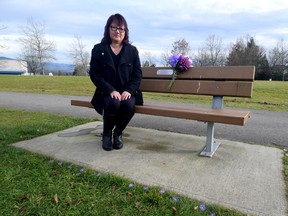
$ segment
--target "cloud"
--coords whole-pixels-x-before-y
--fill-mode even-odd
[[[0,23],[8,27],[4,31],[0,31],[0,33],[9,36],[10,40],[4,42],[14,50],[9,50],[9,54],[13,53],[17,54],[20,50],[20,46],[15,46],[15,41],[19,34],[18,26],[26,25],[26,22],[29,17],[33,17],[33,19],[45,22],[47,36],[55,41],[60,59],[65,59],[64,51],[67,41],[72,41],[74,35],[80,35],[90,52],[94,44],[99,42],[103,35],[104,26],[108,17],[112,14],[117,13],[123,14],[127,20],[130,31],[130,39],[137,47],[141,53],[148,51],[155,53],[165,52],[171,50],[173,42],[183,38],[188,41],[193,50],[197,50],[209,35],[216,35],[222,38],[224,43],[228,44],[235,42],[237,38],[242,37],[248,34],[254,37],[260,44],[268,49],[280,38],[288,40],[287,24],[288,16],[288,5],[287,0],[268,0],[264,1],[256,0],[252,1],[244,0],[239,1],[223,0],[172,0],[168,2],[163,0],[154,1],[156,0],[134,1],[136,0],[116,1],[109,0],[101,1],[82,1],[71,0],[67,1],[59,0],[43,0],[40,2],[37,0],[10,0],[1,2],[0,15]],[[7,49],[1,51],[7,53]]]

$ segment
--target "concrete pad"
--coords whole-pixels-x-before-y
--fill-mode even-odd
[[[141,184],[152,186],[159,186],[164,188],[204,202],[216,204],[239,210],[244,213],[259,215],[276,216],[287,215],[287,204],[285,194],[285,185],[283,176],[282,151],[276,148],[248,144],[224,140],[220,140],[222,143],[212,158],[198,156],[205,144],[205,137],[201,137],[147,129],[128,127],[123,137],[124,143],[124,149],[107,152],[102,150],[100,137],[102,122],[93,122],[30,140],[19,142],[12,145],[34,152],[50,156],[56,159],[84,165],[92,169],[112,173],[132,180]]]

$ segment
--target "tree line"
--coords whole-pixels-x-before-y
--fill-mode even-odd
[[[172,44],[172,48],[170,52],[162,53],[160,63],[165,66],[169,66],[169,58],[173,53],[177,53],[188,56],[193,60],[193,66],[255,66],[255,79],[260,80],[288,80],[288,47],[284,39],[279,40],[274,48],[267,52],[264,48],[256,43],[254,38],[248,35],[247,36],[238,38],[235,43],[231,45],[227,50],[225,48],[221,38],[215,35],[209,35],[207,39],[204,42],[202,47],[200,47],[196,53],[191,53],[189,43],[184,39],[177,40]],[[155,66],[156,59],[149,51],[143,54],[145,59],[142,63],[143,66]]]
[[[142,53],[141,58],[143,67],[157,66],[157,62],[162,66],[169,66],[169,56],[176,53],[188,56],[193,60],[193,66],[225,66],[252,65],[256,67],[255,75],[255,79],[260,80],[288,80],[288,47],[284,39],[279,40],[275,46],[270,50],[266,51],[262,46],[258,45],[253,37],[248,35],[237,39],[235,43],[232,43],[228,49],[225,47],[221,37],[214,35],[209,35],[205,40],[200,48],[196,52],[192,52],[189,44],[184,38],[176,41],[172,45],[171,51],[163,52],[156,62],[157,57],[152,55],[149,51]],[[29,18],[26,25],[21,27],[21,36],[18,41],[21,45],[22,49],[19,59],[27,62],[28,66],[28,72],[35,74],[45,74],[45,63],[55,60],[55,56],[56,46],[54,42],[46,39],[45,30],[45,24]],[[90,52],[86,51],[82,39],[79,35],[75,35],[73,40],[69,45],[69,49],[68,54],[74,66],[74,75],[87,75],[89,70]],[[0,44],[0,48],[5,45]],[[5,28],[1,27],[0,30]]]

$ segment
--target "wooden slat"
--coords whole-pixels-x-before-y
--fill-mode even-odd
[[[135,106],[135,112],[138,113],[152,115],[168,117],[173,117],[177,118],[190,119],[207,122],[212,122],[229,124],[238,125],[244,125],[250,117],[249,111],[241,111],[225,109],[198,108],[182,108],[178,107],[164,106],[144,104],[144,106]],[[71,105],[84,107],[93,108],[92,104],[89,101],[71,100]]]
[[[179,74],[178,79],[186,79],[207,80],[205,79],[212,80],[235,80],[252,81],[254,80],[255,72],[255,67],[253,66],[225,66],[221,67],[192,67],[187,71],[183,72]],[[158,74],[159,70],[171,70],[171,67],[142,67],[143,77],[143,79],[157,78],[158,79],[171,79],[171,75],[160,75]]]
[[[71,100],[71,105],[75,106],[86,107],[90,108],[94,108],[90,101],[86,101],[76,100]]]
[[[135,112],[138,113],[158,116],[171,117],[187,119],[191,119],[200,121],[222,123],[235,125],[239,125],[243,126],[247,121],[250,117],[249,111],[240,111],[224,109],[201,108],[191,108],[187,109],[176,107],[165,107],[153,105],[145,105],[143,106],[135,106]]]
[[[253,83],[246,81],[241,82],[239,81],[211,81],[205,80],[207,81],[183,80],[176,80],[170,90],[168,87],[170,80],[164,80],[150,79],[146,80],[144,79],[141,83],[140,90],[148,92],[171,93],[193,94],[206,95],[221,96],[244,97],[251,97],[252,93]]]

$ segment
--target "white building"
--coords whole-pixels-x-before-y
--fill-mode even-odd
[[[6,59],[4,60],[0,60],[0,75],[4,74],[7,75],[30,75],[28,72],[28,68],[27,63],[26,61],[14,60],[10,59]]]

